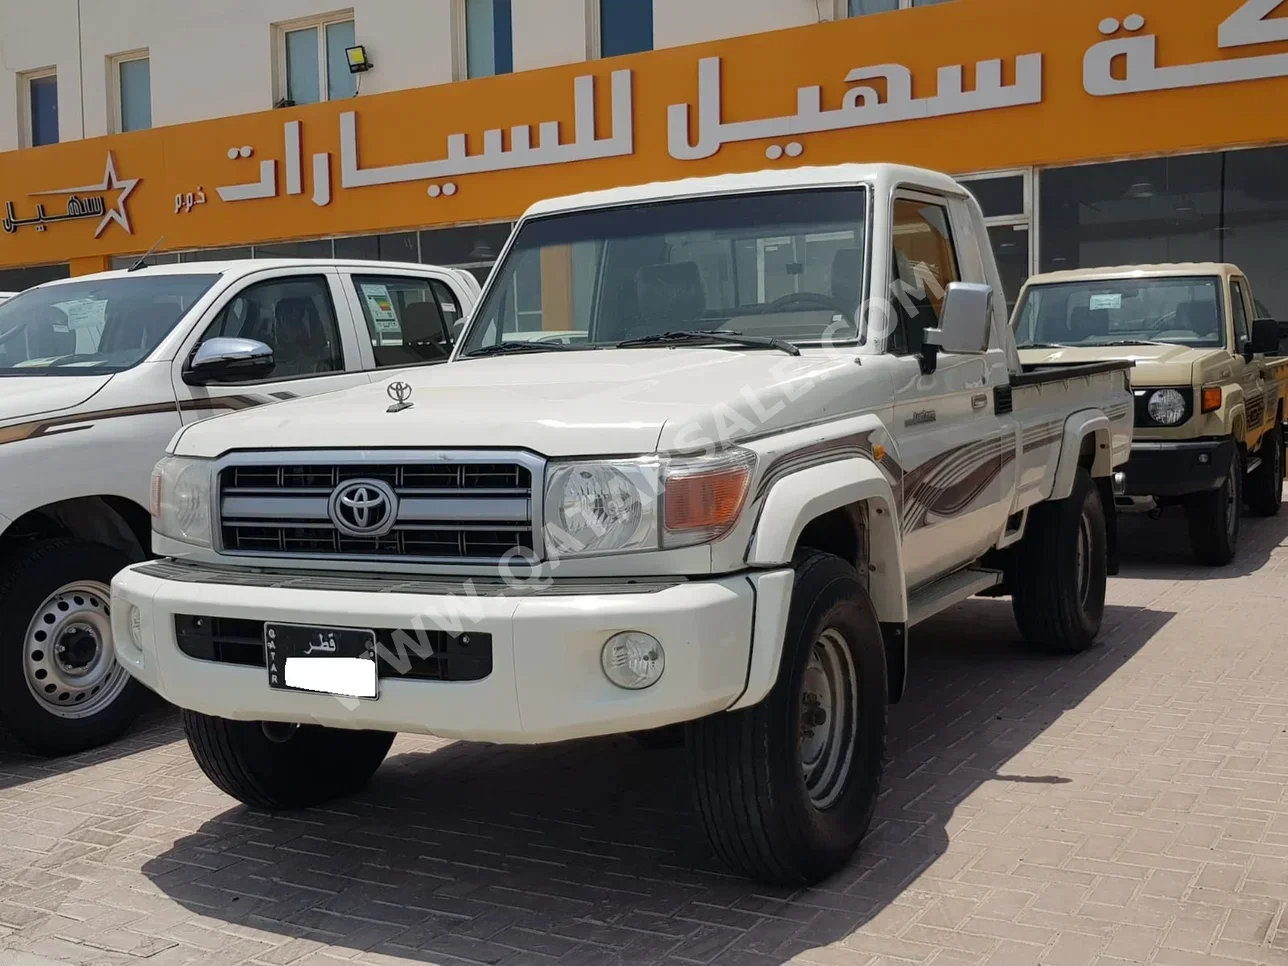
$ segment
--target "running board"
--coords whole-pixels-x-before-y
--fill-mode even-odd
[[[968,598],[1002,583],[1004,574],[1000,571],[971,568],[956,572],[933,582],[913,592],[908,600],[909,625],[915,625]]]

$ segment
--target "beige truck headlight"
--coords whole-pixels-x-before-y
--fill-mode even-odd
[[[1156,423],[1163,426],[1174,426],[1183,423],[1187,417],[1187,404],[1184,395],[1176,389],[1159,389],[1150,394],[1147,401],[1147,411],[1151,419]]]
[[[551,464],[544,497],[544,535],[550,556],[580,556],[684,547],[712,541],[727,533],[736,523],[744,505],[755,461],[754,453],[741,449],[734,449],[709,457],[644,457],[636,459]]]
[[[211,463],[206,460],[166,457],[157,464],[152,474],[151,509],[154,530],[162,535],[181,542],[208,549],[212,544],[211,484]]]

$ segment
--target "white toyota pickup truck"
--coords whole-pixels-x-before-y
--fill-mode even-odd
[[[135,718],[146,692],[113,660],[108,601],[110,579],[123,565],[147,558],[151,530],[148,512],[150,472],[179,428],[210,415],[366,384],[380,371],[448,359],[452,330],[473,308],[480,286],[467,272],[414,264],[305,260],[248,260],[145,267],[48,283],[5,300],[0,311],[0,720],[31,749],[50,754],[74,752],[112,740]]]
[[[397,731],[516,744],[645,731],[684,723],[696,801],[714,848],[731,867],[770,883],[815,882],[840,867],[860,843],[878,798],[889,704],[904,690],[909,627],[971,595],[1011,593],[1022,634],[1036,647],[1074,652],[1092,645],[1101,623],[1113,522],[1112,476],[1131,451],[1130,363],[1020,367],[980,209],[963,187],[945,175],[904,167],[851,165],[648,185],[541,203],[518,224],[449,363],[394,382],[211,420],[180,432],[154,475],[155,560],[128,568],[113,580],[112,618],[119,661],[180,708],[191,749],[209,779],[236,799],[272,808],[307,807],[359,789],[380,764]]]

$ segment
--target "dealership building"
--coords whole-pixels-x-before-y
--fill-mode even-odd
[[[967,180],[984,209],[1009,299],[1033,272],[1135,262],[1231,260],[1248,272],[1264,314],[1288,319],[1288,6],[1283,0],[1083,0],[1079,3],[985,0],[358,0],[333,10],[309,0],[228,0],[214,5],[145,0],[4,2],[0,3],[0,58],[11,94],[0,97],[0,174],[5,210],[0,242],[0,290],[127,264],[154,247],[154,261],[296,256],[351,257],[430,262],[486,273],[522,210],[544,197],[634,183],[848,161],[899,161],[945,170]],[[540,266],[517,299],[538,309],[553,266]],[[830,257],[826,239],[801,238],[795,260]]]

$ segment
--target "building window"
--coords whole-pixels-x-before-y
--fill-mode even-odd
[[[22,118],[23,146],[32,147],[59,143],[57,74],[54,68],[20,75],[20,103]]]
[[[351,97],[357,93],[356,75],[349,72],[345,49],[356,45],[355,23],[351,11],[343,14],[277,25],[278,45],[279,104],[283,106],[308,104]]]
[[[465,0],[463,8],[465,72],[468,78],[486,77],[513,72],[513,45],[512,0]]]
[[[959,179],[980,204],[1000,274],[1008,310],[1013,307],[1023,284],[1032,272],[1032,170],[1025,170],[966,176]]]
[[[117,133],[148,129],[152,127],[152,114],[150,72],[150,61],[147,51],[114,56],[111,61],[112,118],[113,128]]]
[[[653,0],[589,0],[588,17],[591,33],[592,56],[610,57],[652,50],[654,45],[653,16]]]

